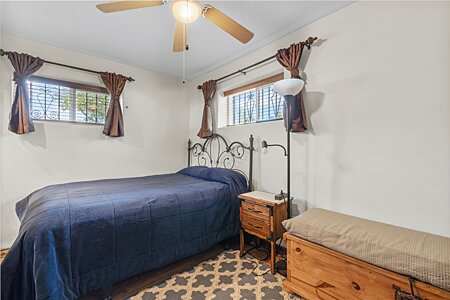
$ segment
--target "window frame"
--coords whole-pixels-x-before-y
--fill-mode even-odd
[[[72,89],[74,92],[74,97],[76,97],[76,92],[81,91],[93,93],[97,94],[108,95],[109,100],[106,109],[106,114],[109,108],[110,94],[105,87],[89,84],[75,82],[57,79],[34,75],[30,75],[27,80],[29,82],[34,82],[42,84],[58,86]],[[96,122],[88,122],[73,120],[42,119],[31,116],[33,122],[45,122],[66,123],[84,125],[104,126],[105,119],[102,123]],[[69,111],[69,114],[76,113],[76,102],[74,102],[72,97],[71,105],[75,106]],[[32,97],[31,93],[29,94],[30,100],[30,110],[31,106]],[[120,100],[122,104],[122,96]],[[74,109],[74,111],[71,110]]]
[[[246,84],[242,85],[238,87],[227,90],[223,92],[224,97],[226,97],[245,92],[249,90],[268,85],[276,82],[280,80],[284,79],[284,74],[285,73],[281,72],[276,74],[256,81]]]
[[[273,84],[278,81],[284,79],[284,71],[271,76],[249,83],[222,92],[226,102],[227,113],[226,120],[226,126],[224,127],[229,127],[262,123],[270,122],[275,121],[279,121],[283,119],[282,117],[272,119],[258,120],[259,112],[260,102],[258,90],[262,89]],[[246,123],[238,123],[230,124],[230,119],[233,114],[234,116],[234,111],[230,111],[233,105],[230,105],[230,101],[232,101],[233,96],[250,92],[250,91],[255,90],[255,121]],[[284,106],[284,102],[282,105]]]

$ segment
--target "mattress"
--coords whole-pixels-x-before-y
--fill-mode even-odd
[[[411,276],[417,279],[448,291],[450,291],[450,238],[404,228],[316,208],[314,208],[294,218],[286,220],[283,224],[289,233],[309,241],[349,256],[403,275]]]
[[[16,204],[16,210],[22,225],[17,238],[1,265],[1,299],[16,300],[31,299],[72,300],[87,292],[165,265],[200,252],[239,232],[239,202],[237,195],[248,190],[245,177],[234,171],[216,168],[191,167],[174,174],[71,183],[49,186],[34,192]]]

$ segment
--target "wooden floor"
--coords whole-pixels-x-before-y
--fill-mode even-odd
[[[97,290],[79,298],[79,300],[92,300],[105,299],[105,295],[112,295],[112,300],[122,300],[132,296],[143,290],[169,278],[176,274],[181,273],[219,254],[224,251],[223,244],[220,244],[203,252],[172,264],[155,270],[144,273],[130,279],[114,284],[110,290]],[[269,258],[264,254],[266,253],[257,251],[251,253],[255,258],[260,260],[265,258],[268,263],[270,258]],[[231,249],[238,250],[239,246],[238,239],[232,239],[228,245]],[[245,245],[247,249],[251,247],[250,245]]]
[[[224,251],[224,245],[220,244],[198,254],[177,262],[161,268],[147,272],[115,284],[110,289],[96,290],[80,297],[79,300],[93,300],[104,299],[108,296],[112,296],[111,300],[122,300],[132,296],[143,290],[169,278],[174,275],[185,271],[199,264],[204,261],[208,260]],[[236,241],[231,241],[229,246],[235,250],[240,249],[236,239]],[[6,254],[8,249],[2,249],[1,252],[0,263]],[[251,253],[258,259],[264,259],[263,257],[259,258],[257,253]],[[246,249],[251,246],[246,245]]]
[[[112,300],[122,300],[134,295],[144,289],[152,286],[169,278],[174,275],[185,271],[204,261],[209,259],[221,253],[225,249],[220,245],[218,245],[201,253],[161,268],[144,273],[130,279],[114,284],[110,290],[104,290],[106,291],[98,290],[94,291],[79,298],[79,300],[92,300],[103,299],[106,297],[102,293],[106,293],[112,296]]]
[[[208,260],[224,251],[223,245],[219,244],[203,252],[193,256],[161,268],[147,272],[123,281],[115,284],[109,290],[96,290],[80,297],[79,300],[92,300],[105,299],[105,292],[108,296],[112,294],[112,300],[122,300],[134,295],[144,289],[154,285],[169,278],[174,275],[185,271],[199,264],[204,261]],[[1,249],[0,256],[0,264],[6,255],[9,249]],[[232,244],[233,249],[239,249],[236,245]]]

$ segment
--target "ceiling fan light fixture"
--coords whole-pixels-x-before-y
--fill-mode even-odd
[[[171,10],[175,18],[179,21],[186,24],[194,22],[201,14],[202,9],[201,8],[201,7],[198,3],[194,1],[184,0],[177,0],[173,2],[171,6]]]

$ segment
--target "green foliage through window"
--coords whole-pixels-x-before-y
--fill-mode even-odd
[[[31,113],[33,119],[42,120],[70,121],[75,122],[100,124],[104,124],[110,98],[108,94],[98,93],[80,90],[68,87],[38,82],[28,81],[30,97]]]

